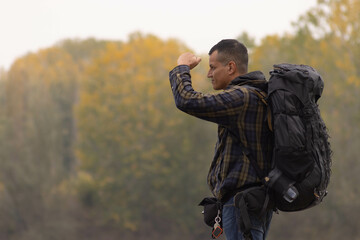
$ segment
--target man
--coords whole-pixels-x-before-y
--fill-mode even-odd
[[[243,239],[243,234],[240,230],[237,221],[239,217],[239,211],[234,205],[234,195],[238,192],[253,186],[260,185],[261,181],[245,152],[255,157],[256,162],[262,171],[267,173],[270,167],[270,144],[268,140],[269,132],[266,122],[266,107],[256,92],[266,95],[267,85],[264,75],[259,71],[248,73],[248,57],[247,48],[236,40],[228,39],[218,42],[209,52],[209,70],[208,75],[215,90],[223,90],[214,94],[205,94],[195,91],[192,87],[190,70],[198,65],[201,59],[191,53],[184,53],[177,60],[178,65],[169,74],[170,81],[176,105],[179,109],[193,116],[218,124],[218,138],[215,148],[215,154],[208,175],[208,184],[213,194],[223,203],[222,220],[224,231],[228,240]],[[265,239],[273,211],[268,211],[261,220],[259,216],[250,215],[252,225],[251,234],[254,240]]]

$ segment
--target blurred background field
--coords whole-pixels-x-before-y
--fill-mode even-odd
[[[206,175],[211,162],[216,138],[216,125],[185,115],[175,108],[167,73],[175,66],[179,53],[193,50],[178,38],[165,38],[135,30],[124,40],[102,40],[94,38],[61,40],[52,46],[18,57],[9,68],[0,70],[0,239],[19,240],[53,240],[172,239],[210,239],[210,230],[202,221],[201,209],[197,205],[203,197],[210,195],[206,182]],[[322,115],[329,129],[334,156],[329,194],[321,206],[299,213],[274,215],[268,239],[360,239],[360,200],[358,150],[360,143],[360,0],[319,0],[315,6],[299,17],[290,34],[269,34],[258,41],[247,32],[239,32],[234,37],[245,43],[250,50],[250,70],[261,70],[268,76],[273,64],[285,62],[310,65],[319,71],[325,82],[325,90],[319,102]],[[206,76],[208,65],[205,51],[201,63],[192,73],[195,90],[206,92],[212,91]]]

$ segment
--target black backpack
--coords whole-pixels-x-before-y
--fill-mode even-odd
[[[329,137],[325,123],[321,117],[317,102],[323,91],[324,83],[318,72],[310,66],[304,65],[284,64],[274,65],[274,70],[270,72],[270,77],[268,85],[268,95],[266,99],[271,118],[268,118],[270,129],[272,127],[274,144],[272,162],[272,169],[264,179],[266,184],[272,190],[272,197],[276,209],[283,211],[298,211],[306,209],[319,204],[327,194],[326,190],[329,183],[331,169],[331,157],[332,153],[329,141]],[[253,165],[257,163],[250,159]]]

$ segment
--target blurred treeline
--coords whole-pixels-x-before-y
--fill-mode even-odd
[[[210,230],[202,221],[201,208],[196,205],[204,197],[210,195],[206,183],[206,175],[212,159],[213,147],[216,140],[216,126],[183,114],[175,108],[168,79],[168,72],[175,66],[178,55],[190,49],[176,39],[162,40],[152,35],[135,33],[130,35],[128,41],[65,40],[52,47],[28,54],[14,62],[9,71],[0,71],[0,239],[19,240],[58,240],[167,239],[210,239]],[[360,144],[360,6],[360,0],[319,0],[317,7],[304,14],[294,26],[294,33],[290,34],[267,36],[258,43],[245,32],[238,36],[250,49],[250,70],[261,70],[267,74],[275,63],[285,62],[311,65],[321,73],[325,82],[325,89],[319,104],[323,117],[329,129],[334,156],[329,194],[321,206],[299,213],[274,215],[269,239],[360,239],[360,201],[358,151]],[[208,54],[204,53],[202,62],[192,73],[195,90],[210,91],[211,85],[206,78]]]

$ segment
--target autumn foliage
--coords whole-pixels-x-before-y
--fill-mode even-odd
[[[206,184],[206,175],[211,162],[216,135],[216,125],[188,116],[176,109],[168,80],[168,73],[176,64],[177,57],[188,48],[178,40],[173,39],[163,40],[153,35],[134,33],[125,42],[90,39],[84,40],[64,40],[52,47],[28,54],[16,60],[8,72],[0,71],[0,239],[26,240],[51,239],[103,239],[207,239],[211,236],[209,230],[202,221],[201,208],[197,206],[201,199],[210,194]],[[238,38],[250,48],[250,70],[261,70],[266,74],[271,70],[273,64],[285,62],[311,65],[319,71],[325,82],[325,91],[319,103],[322,115],[329,129],[334,156],[329,194],[321,206],[299,213],[274,215],[269,239],[317,239],[360,238],[358,222],[360,207],[358,182],[360,169],[357,150],[360,145],[360,102],[357,98],[360,93],[360,0],[319,0],[317,6],[302,16],[294,26],[294,32],[290,34],[266,36],[258,44],[244,32]],[[207,67],[206,53],[200,65],[191,72],[195,90],[209,92],[211,87],[206,77]]]

